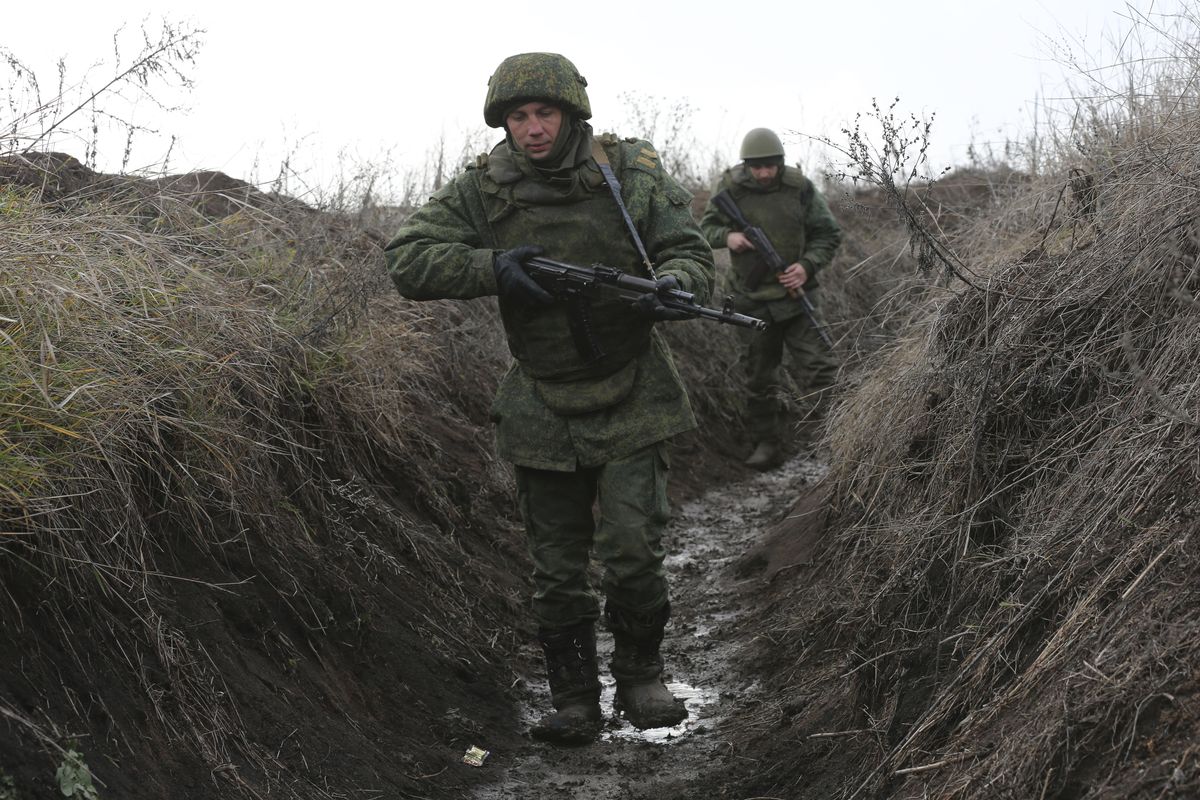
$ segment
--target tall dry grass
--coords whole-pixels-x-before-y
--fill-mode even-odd
[[[815,763],[827,764],[841,783],[820,783],[820,797],[920,797],[1155,798],[1193,796],[1200,788],[1196,748],[1200,563],[1195,536],[1200,509],[1200,302],[1200,95],[1196,88],[1199,19],[1193,11],[1166,24],[1144,17],[1140,35],[1166,44],[1164,56],[1121,55],[1133,67],[1120,93],[1082,91],[1043,170],[997,209],[942,241],[965,277],[931,293],[921,316],[879,359],[831,420],[830,535],[818,577],[789,586],[767,633],[788,654],[775,677],[780,697],[738,723],[744,734],[762,742],[793,719],[805,721],[784,736],[808,758],[804,772],[776,762],[754,788],[808,798]]]
[[[333,797],[361,776],[304,770],[263,741],[261,699],[249,693],[230,653],[195,614],[211,607],[219,630],[245,617],[249,608],[272,611],[247,622],[275,667],[334,657],[326,650],[341,639],[387,641],[408,636],[457,669],[485,669],[518,643],[518,578],[496,572],[516,557],[502,546],[509,478],[492,457],[486,407],[505,355],[487,312],[449,303],[419,306],[401,301],[386,279],[377,242],[344,220],[248,190],[110,177],[47,202],[37,190],[0,185],[0,501],[0,615],[7,638],[22,649],[5,655],[1,712],[17,736],[8,758],[20,764],[20,750],[58,752],[93,719],[85,707],[107,707],[119,744],[89,741],[92,765],[105,753],[109,786],[155,772],[152,753],[191,753],[222,790],[240,796]],[[396,736],[425,736],[430,722],[419,715],[393,725]],[[393,766],[420,775],[420,743]],[[390,688],[400,702],[409,690],[403,678]],[[130,728],[140,713],[149,744]],[[475,557],[481,570],[461,571]]]

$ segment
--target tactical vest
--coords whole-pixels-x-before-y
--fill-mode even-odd
[[[795,263],[803,255],[807,242],[804,222],[815,191],[811,183],[797,168],[784,167],[779,181],[766,190],[757,183],[742,164],[727,171],[723,177],[722,186],[727,188],[749,223],[762,228],[777,251],[787,264]],[[786,298],[787,292],[769,269],[758,288],[752,289],[745,285],[746,278],[756,270],[762,270],[762,258],[755,250],[731,253],[731,261],[743,290],[755,300],[769,300]],[[815,288],[815,279],[810,288]]]
[[[568,200],[552,197],[519,171],[505,166],[502,159],[481,158],[476,167],[481,168],[480,190],[489,225],[490,240],[486,246],[502,250],[525,244],[541,244],[548,259],[590,266],[598,261],[642,277],[648,277],[613,197],[596,172],[585,181],[589,190]],[[613,375],[631,362],[648,347],[652,322],[627,303],[607,298],[559,300],[548,306],[521,306],[500,299],[500,309],[511,354],[532,377],[547,382],[565,382]],[[620,181],[625,177],[620,167],[619,147],[605,147]]]

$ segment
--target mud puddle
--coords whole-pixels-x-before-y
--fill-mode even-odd
[[[685,701],[690,717],[676,728],[639,731],[612,714],[613,684],[605,674],[612,642],[602,625],[598,630],[600,661],[605,688],[602,702],[607,718],[600,742],[583,748],[558,748],[529,740],[519,750],[492,754],[481,768],[494,775],[494,783],[476,790],[472,800],[543,800],[550,798],[581,800],[672,800],[684,782],[719,768],[723,760],[737,756],[722,738],[719,724],[737,705],[753,701],[759,689],[754,675],[740,674],[735,655],[751,634],[744,621],[755,612],[757,578],[738,580],[733,565],[760,541],[791,505],[800,487],[817,480],[825,470],[824,464],[801,455],[767,474],[711,491],[678,507],[667,535],[667,567],[671,583],[673,615],[663,646],[669,686]],[[523,682],[529,694],[523,721],[526,728],[551,705],[542,674],[533,674]]]

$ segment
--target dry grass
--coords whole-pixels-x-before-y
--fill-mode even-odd
[[[450,304],[409,305],[394,294],[383,271],[377,242],[347,223],[253,193],[223,192],[232,213],[206,216],[199,211],[214,195],[112,178],[46,204],[34,189],[0,188],[0,403],[1,606],[6,635],[22,643],[25,671],[57,670],[64,685],[29,676],[35,690],[0,706],[6,719],[31,745],[61,742],[99,707],[124,726],[90,747],[137,774],[150,753],[176,749],[195,754],[226,790],[244,796],[341,797],[261,741],[260,709],[241,708],[249,689],[228,684],[243,679],[194,616],[204,608],[258,607],[282,616],[251,621],[282,671],[324,653],[335,639],[391,636],[397,626],[447,662],[488,668],[495,647],[512,648],[518,600],[510,579],[481,571],[457,575],[484,520],[494,525],[509,488],[506,472],[493,461],[485,411],[505,353],[487,311]],[[148,747],[129,724],[134,708],[150,708],[148,729],[163,736]],[[480,563],[498,565],[512,556],[499,552]]]
[[[383,271],[379,241],[395,223],[381,208],[367,214],[324,213],[211,172],[148,181],[95,174],[68,156],[41,154],[0,162],[0,289],[0,400],[5,408],[0,436],[0,619],[23,655],[0,669],[0,682],[16,688],[0,705],[0,753],[20,784],[35,787],[76,740],[106,792],[139,797],[176,789],[188,775],[213,775],[219,796],[343,797],[381,781],[413,795],[465,793],[461,775],[438,768],[448,745],[514,735],[505,695],[531,639],[524,609],[526,569],[507,467],[494,458],[488,408],[509,358],[492,301],[411,303],[397,296]],[[734,332],[692,322],[669,331],[704,430],[682,444],[681,485],[692,488],[736,436],[737,348]]]
[[[743,719],[740,730],[760,739],[784,718],[781,706],[813,706],[807,724],[845,732],[843,783],[834,794],[841,797],[1155,798],[1193,796],[1200,786],[1197,755],[1200,577],[1196,532],[1200,475],[1200,230],[1200,96],[1196,95],[1194,50],[1183,42],[1150,91],[1109,98],[1102,109],[1081,100],[1079,118],[1088,124],[1065,135],[1074,148],[1059,153],[1054,169],[1011,195],[1001,209],[975,220],[950,242],[977,289],[956,282],[933,294],[909,330],[884,351],[832,419],[831,535],[817,588],[793,585],[769,633],[788,653],[777,675],[781,701]],[[786,786],[804,797],[805,776],[775,764],[772,788]],[[814,759],[829,756],[809,728],[796,731]]]

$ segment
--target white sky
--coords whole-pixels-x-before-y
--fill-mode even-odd
[[[388,158],[401,169],[422,166],[442,138],[454,157],[467,137],[480,132],[487,78],[504,56],[547,49],[569,56],[588,79],[595,128],[633,136],[623,94],[689,105],[691,133],[707,153],[718,152],[733,162],[741,136],[751,127],[769,126],[783,135],[790,160],[814,159],[813,146],[796,133],[843,139],[839,131],[876,98],[886,104],[899,95],[900,114],[935,115],[931,167],[965,162],[967,145],[997,144],[1031,129],[1036,100],[1065,94],[1064,52],[1084,61],[1100,57],[1129,26],[1129,16],[1175,8],[1182,0],[863,0],[856,2],[785,0],[501,3],[412,0],[405,2],[274,3],[221,0],[149,3],[120,0],[42,4],[21,3],[0,13],[0,45],[36,71],[44,88],[54,83],[55,60],[65,56],[68,77],[78,79],[91,65],[93,85],[112,74],[112,34],[126,24],[128,53],[137,49],[134,35],[145,18],[153,32],[162,18],[204,29],[203,46],[189,73],[196,87],[189,93],[159,90],[158,97],[188,107],[165,118],[145,100],[123,115],[177,137],[170,169],[218,169],[240,178],[270,179],[289,151],[295,168],[319,182],[336,171],[340,151],[367,162]],[[165,150],[165,141],[144,136],[136,141],[131,168],[154,163]],[[100,169],[119,168],[123,146],[108,142],[99,154]],[[58,147],[82,158],[82,142],[58,142]],[[492,131],[472,149],[499,138]]]

